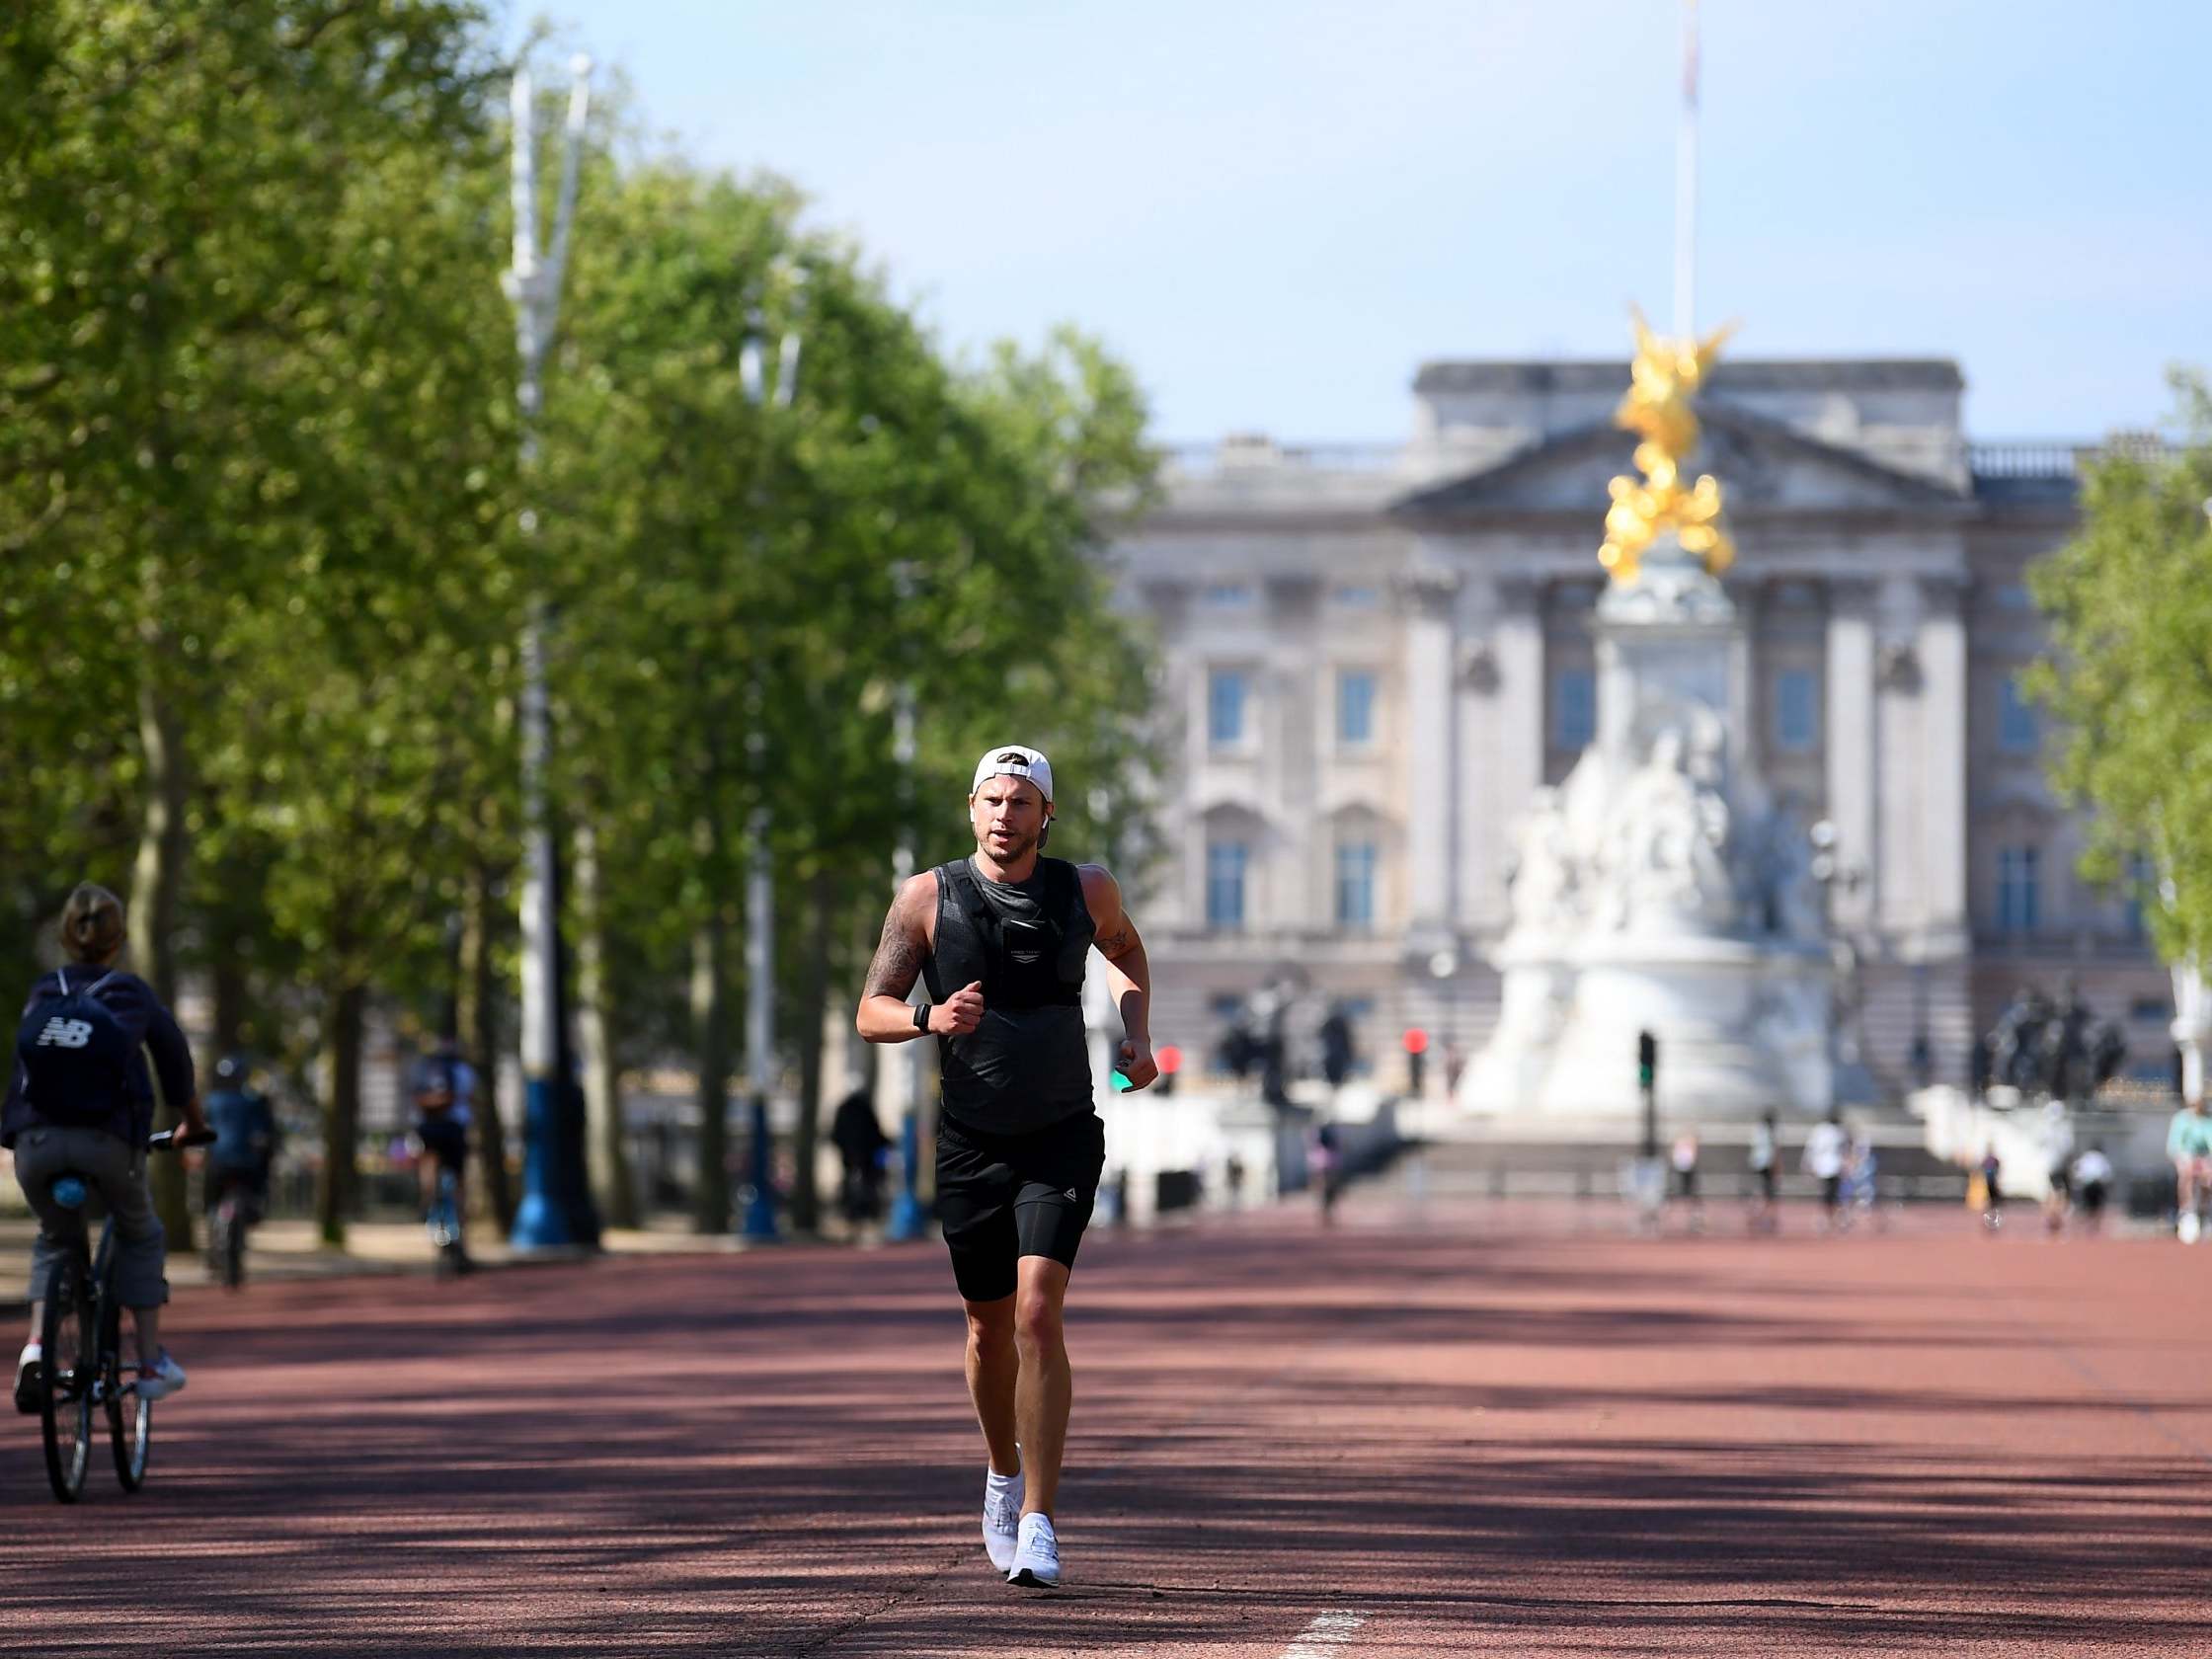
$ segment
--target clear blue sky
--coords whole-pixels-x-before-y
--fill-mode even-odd
[[[954,351],[1070,320],[1103,337],[1141,375],[1163,438],[1258,430],[1288,438],[1395,438],[1408,428],[1410,374],[1433,356],[1626,356],[1625,302],[1670,318],[1679,0],[551,0],[565,39],[627,73],[642,118],[703,163],[783,174],[809,193],[814,222],[851,232]],[[1942,355],[1961,362],[1975,436],[2090,436],[2166,415],[2165,365],[2212,359],[2212,0],[1703,0],[1699,321],[1741,318],[1734,356]]]

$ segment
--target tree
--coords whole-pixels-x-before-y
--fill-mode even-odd
[[[2159,948],[2169,960],[2212,959],[2212,757],[2203,736],[2212,729],[2212,386],[2201,373],[2176,372],[2173,380],[2189,441],[2184,453],[2167,460],[2118,451],[2093,467],[2084,482],[2082,531],[2030,572],[2031,592],[2048,615],[2055,655],[2032,671],[2028,686],[2058,718],[2063,733],[2051,775],[2064,799],[2093,808],[2083,873],[2094,880],[2138,888]]]

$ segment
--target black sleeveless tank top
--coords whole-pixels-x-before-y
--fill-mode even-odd
[[[1096,929],[1084,900],[1075,864],[1042,857],[1030,878],[1017,884],[988,881],[966,859],[937,867],[938,901],[934,946],[923,961],[923,980],[933,1001],[942,1001],[970,983],[981,981],[986,1012],[976,1032],[939,1038],[943,1109],[965,1127],[988,1134],[1027,1134],[1093,1109],[1094,1097],[1081,1000],[1086,959]]]

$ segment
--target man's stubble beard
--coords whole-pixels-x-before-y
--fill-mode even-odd
[[[1038,847],[1040,834],[1034,833],[1002,853],[992,848],[987,831],[977,834],[977,847],[980,854],[1004,867],[1017,863]]]

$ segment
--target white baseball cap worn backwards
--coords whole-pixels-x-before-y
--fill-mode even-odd
[[[1010,745],[988,750],[979,761],[971,787],[971,797],[992,776],[1008,775],[1025,779],[1036,785],[1048,804],[1055,799],[1052,768],[1049,759],[1038,750],[1016,745]]]

